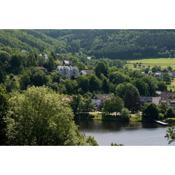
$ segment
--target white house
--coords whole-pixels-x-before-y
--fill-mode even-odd
[[[78,77],[80,73],[79,74],[79,69],[77,67],[73,66],[57,66],[57,69],[59,73],[63,76],[67,78],[77,78]]]

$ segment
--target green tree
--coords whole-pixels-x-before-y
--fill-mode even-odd
[[[101,87],[103,92],[105,93],[109,93],[110,89],[110,83],[108,79],[104,76],[103,75],[102,82],[102,87]]]
[[[112,97],[112,98],[105,101],[103,107],[103,111],[107,113],[117,112],[121,112],[122,108],[124,107],[124,103],[122,99],[119,97]]]
[[[97,77],[100,77],[102,73],[104,76],[108,76],[108,65],[103,61],[104,62],[100,61],[102,62],[98,62],[95,68],[95,73]]]
[[[89,89],[91,92],[100,90],[101,86],[101,82],[99,78],[98,79],[95,75],[91,75],[93,76],[90,76],[89,83]]]
[[[8,107],[8,103],[7,94],[5,90],[1,85],[0,88],[0,145],[4,145],[6,142],[6,136],[5,132],[6,124],[5,126],[4,118],[6,115]]]
[[[171,78],[169,74],[168,73],[164,73],[163,76],[163,81],[167,82],[166,83],[166,84],[170,84],[171,82]]]
[[[78,85],[76,80],[65,80],[64,83],[66,89],[65,93],[70,94],[76,94],[77,93],[77,89]]]
[[[83,92],[87,92],[89,89],[89,78],[86,76],[80,76],[77,81],[78,81],[78,86]]]
[[[151,104],[147,105],[147,103],[144,107],[143,113],[142,116],[142,120],[145,121],[151,121],[151,122],[158,119],[159,117],[159,111],[156,105],[155,104]]]
[[[14,74],[19,74],[23,68],[23,59],[22,55],[18,54],[14,54],[14,56],[13,54],[9,62],[9,72],[13,73]]]
[[[32,84],[31,81],[31,71],[30,70],[27,70],[23,71],[23,72],[20,76],[20,87],[23,91],[24,90],[28,87],[28,85]]]
[[[138,80],[135,80],[134,84],[139,91],[140,95],[143,96],[148,96],[149,95],[148,88],[148,84],[146,83],[141,79],[136,79]]]
[[[158,85],[157,90],[163,91],[167,91],[167,86],[165,82],[161,81],[159,81],[157,85],[157,87]]]
[[[83,136],[79,132],[73,120],[73,114],[69,105],[68,100],[66,96],[57,94],[53,91],[47,88],[39,87],[32,87],[23,93],[19,93],[13,94],[9,101],[9,109],[5,119],[7,125],[7,129],[6,131],[8,140],[8,144],[15,145],[81,145],[88,144]]]
[[[140,95],[138,90],[135,86],[130,83],[123,83],[119,84],[116,88],[116,94],[122,98],[123,98],[125,106],[126,107],[130,110],[135,111],[137,111],[140,107]]]
[[[121,115],[120,115],[122,119],[130,120],[129,119],[130,113],[128,109],[127,108],[123,108],[121,111]]]
[[[148,85],[148,88],[149,96],[154,96],[155,94],[155,92],[157,88],[157,83],[158,83],[156,78],[155,78],[151,76],[147,76],[142,79],[145,83],[149,84]]]
[[[175,113],[174,109],[170,108],[168,108],[165,114],[165,115],[167,118],[171,118],[175,117]]]
[[[129,81],[129,77],[126,75],[122,73],[117,71],[118,72],[114,72],[110,73],[109,78],[112,83],[117,84],[127,82]]]
[[[53,57],[52,57],[48,58],[48,59],[44,65],[45,68],[50,72],[56,69],[56,65],[55,61]]]
[[[77,95],[73,96],[73,97],[71,105],[74,112],[76,114],[80,112],[88,112],[93,111],[95,107],[94,106],[91,102],[91,96],[87,95],[84,96],[80,95]]]
[[[41,69],[35,68],[33,69],[32,69],[30,77],[31,85],[38,86],[42,86],[47,84],[48,80],[46,73]]]

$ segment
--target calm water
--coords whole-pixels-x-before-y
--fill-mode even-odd
[[[156,124],[143,124],[138,122],[126,124],[120,124],[113,121],[101,122],[103,121],[79,121],[78,124],[81,132],[85,134],[87,136],[94,136],[99,145],[111,145],[111,143],[124,144],[124,145],[133,146],[148,146],[146,145],[155,146],[165,146],[169,145],[167,140],[164,136],[166,135],[166,131],[167,127],[163,127]],[[170,144],[170,146],[175,145],[175,141],[174,143]]]

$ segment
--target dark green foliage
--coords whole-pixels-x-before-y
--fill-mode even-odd
[[[93,138],[95,137],[89,136],[86,138],[86,142],[90,144],[88,145],[94,146],[98,146],[98,144],[96,140]]]
[[[9,72],[13,73],[14,74],[19,74],[21,71],[23,67],[23,57],[20,55],[13,55],[10,60],[9,63]]]
[[[141,96],[148,96],[149,94],[148,84],[143,81],[142,79],[138,79],[134,81],[134,84],[138,90]]]
[[[165,117],[170,118],[174,118],[175,117],[175,113],[174,109],[170,108],[168,108],[165,114]]]
[[[78,81],[78,86],[83,92],[87,92],[89,89],[89,78],[86,76],[80,76],[77,81]]]
[[[103,106],[103,111],[107,113],[120,112],[121,112],[122,108],[124,107],[124,103],[122,99],[119,97],[113,97],[110,99],[105,101],[104,105]]]
[[[129,77],[126,75],[120,72],[112,72],[111,74],[110,72],[109,78],[112,83],[117,84],[125,82],[128,82],[129,81]]]
[[[167,139],[169,144],[170,144],[175,141],[175,128],[171,127],[172,128],[168,128],[165,136]]]
[[[101,88],[104,93],[109,93],[110,89],[110,84],[109,80],[105,77],[103,77],[102,82],[102,87]]]
[[[0,87],[0,145],[4,145],[6,141],[6,135],[5,131],[6,127],[4,120],[4,118],[6,115],[8,107],[7,95],[5,90],[1,85]]]
[[[120,114],[121,118],[125,119],[125,121],[128,120],[129,121],[130,112],[129,111],[127,108],[123,108],[121,111],[121,116]]]
[[[147,76],[148,77],[144,77],[142,80],[146,83],[147,83],[148,87],[148,94],[149,92],[148,96],[155,96],[155,90],[156,92],[158,82],[157,79],[151,76]]]
[[[107,63],[103,62],[98,62],[95,68],[95,72],[97,77],[100,77],[101,75],[101,74],[105,76],[108,76],[108,68]]]
[[[169,74],[168,73],[164,73],[163,76],[163,81],[164,81],[168,84],[172,83],[171,82],[171,78]]]
[[[167,87],[165,82],[161,81],[160,80],[157,84],[157,90],[162,91],[167,91]]]
[[[39,68],[35,68],[37,69],[32,69],[30,77],[31,85],[39,86],[46,85],[48,81],[46,74],[47,73],[43,72],[45,71]]]
[[[76,94],[77,92],[77,90],[78,86],[77,81],[73,80],[65,80],[64,83],[64,85],[66,89],[65,93],[70,94]]]
[[[98,79],[95,75],[91,75],[93,76],[90,76],[89,83],[89,89],[91,92],[100,90],[101,86],[101,82],[99,78]]]
[[[123,98],[125,106],[126,107],[130,110],[133,111],[137,111],[139,109],[140,105],[140,95],[138,89],[133,85],[129,83],[123,83],[119,84],[116,88],[116,94],[122,98]]]
[[[153,122],[153,121],[158,119],[159,117],[159,112],[158,107],[154,104],[148,104],[150,105],[145,105],[144,107],[142,119],[144,121]]]
[[[79,95],[75,95],[72,100],[71,105],[74,112],[76,114],[83,112],[90,112],[94,110],[94,107],[92,103],[91,102],[91,95],[84,95],[86,96]]]

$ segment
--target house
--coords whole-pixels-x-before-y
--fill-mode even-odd
[[[46,62],[48,59],[48,55],[46,54],[44,54],[44,58]]]
[[[169,72],[169,75],[173,78],[175,78],[175,71],[171,72]]]
[[[86,57],[88,58],[86,59],[91,60],[91,57],[89,56]]]
[[[66,78],[77,78],[79,75],[79,69],[77,67],[73,66],[57,66],[57,69],[60,74]]]
[[[63,60],[63,65],[66,66],[70,66],[71,65],[70,61],[66,60]]]
[[[156,77],[161,77],[162,73],[160,72],[155,72],[154,75]]]
[[[91,101],[92,104],[96,106],[97,109],[100,109],[106,100],[110,99],[112,96],[112,94],[96,94],[95,96]]]
[[[175,107],[175,93],[171,92],[162,92],[161,95],[161,101],[162,103],[166,103],[168,106]]]
[[[160,96],[162,92],[163,91],[156,91],[156,93],[155,91],[156,95]]]
[[[80,73],[82,75],[90,75],[94,74],[94,71],[92,70],[81,70]]]
[[[141,104],[144,105],[146,103],[152,103],[156,105],[159,105],[161,100],[161,99],[160,95],[159,97],[151,97],[145,96],[141,96],[140,99]]]

